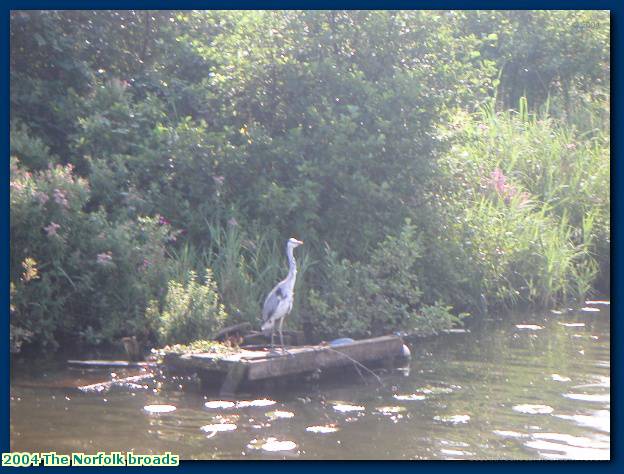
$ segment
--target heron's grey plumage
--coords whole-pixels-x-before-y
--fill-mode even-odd
[[[296,263],[293,253],[293,249],[303,243],[291,237],[287,243],[287,255],[289,263],[289,271],[287,277],[275,286],[267,296],[264,303],[262,313],[262,331],[268,336],[270,333],[272,344],[275,329],[275,325],[279,322],[279,330],[281,343],[283,348],[282,326],[284,319],[292,310],[294,298],[294,288],[297,274]]]

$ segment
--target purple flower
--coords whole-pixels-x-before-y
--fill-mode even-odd
[[[61,207],[66,208],[68,207],[68,202],[66,197],[66,193],[63,191],[55,188],[53,192],[53,197],[55,202],[61,206]]]
[[[24,189],[25,187],[26,186],[22,183],[17,181],[11,181],[10,184],[10,188],[16,190],[16,191],[20,191]]]
[[[101,265],[107,265],[112,264],[112,255],[111,251],[106,251],[108,252],[101,253],[97,255],[97,263]]]
[[[161,225],[168,225],[171,223],[165,217],[161,216],[159,216],[158,220],[158,224]]]
[[[490,186],[500,194],[504,194],[506,187],[506,177],[502,170],[497,167],[491,174]]]
[[[512,184],[508,183],[504,174],[499,168],[495,168],[495,170],[491,173],[491,177],[488,186],[492,188],[503,198],[505,203],[509,205],[513,198],[518,198],[518,202],[520,206],[525,206],[530,200],[530,194],[520,190]]]
[[[47,226],[43,228],[46,232],[48,237],[57,236],[57,231],[60,227],[60,225],[53,222],[52,222]]]
[[[45,193],[40,191],[38,191],[34,193],[34,196],[41,205],[43,205],[49,200],[49,196]]]
[[[227,224],[232,227],[237,227],[238,225],[238,224],[237,220],[233,217],[228,220]]]
[[[225,177],[223,176],[216,176],[216,175],[212,177],[214,182],[217,186],[222,186],[224,183]]]

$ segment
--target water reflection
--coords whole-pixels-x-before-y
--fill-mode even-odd
[[[101,390],[79,391],[75,387],[111,379],[111,373],[37,369],[29,371],[16,365],[11,388],[11,450],[20,451],[86,452],[132,450],[137,453],[157,454],[166,451],[179,453],[182,459],[298,458],[297,459],[606,459],[610,457],[610,362],[609,305],[587,301],[586,305],[599,311],[578,311],[556,310],[505,321],[478,321],[467,331],[453,332],[428,340],[411,343],[413,357],[410,367],[381,374],[384,384],[380,387],[375,380],[364,381],[357,375],[300,383],[288,390],[276,386],[264,393],[244,394],[238,399],[224,400],[200,392],[192,380],[181,378],[158,386],[159,381],[142,378],[120,386],[112,384]],[[146,375],[116,371],[115,379]]]

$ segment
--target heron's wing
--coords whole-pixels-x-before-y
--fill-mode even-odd
[[[282,302],[282,301],[286,299],[286,293],[282,289],[279,283],[269,294],[266,299],[264,303],[262,314],[262,318],[263,322],[267,321],[271,318],[278,308]]]

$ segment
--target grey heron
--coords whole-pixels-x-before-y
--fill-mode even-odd
[[[271,346],[273,347],[274,334],[276,325],[279,321],[279,326],[280,342],[284,351],[282,327],[285,317],[291,312],[294,298],[294,288],[297,274],[296,261],[293,254],[293,249],[303,244],[303,242],[291,237],[287,242],[286,251],[289,265],[289,269],[287,277],[275,286],[267,296],[264,303],[262,313],[262,319],[263,323],[261,327],[263,333],[267,336],[271,333]]]

